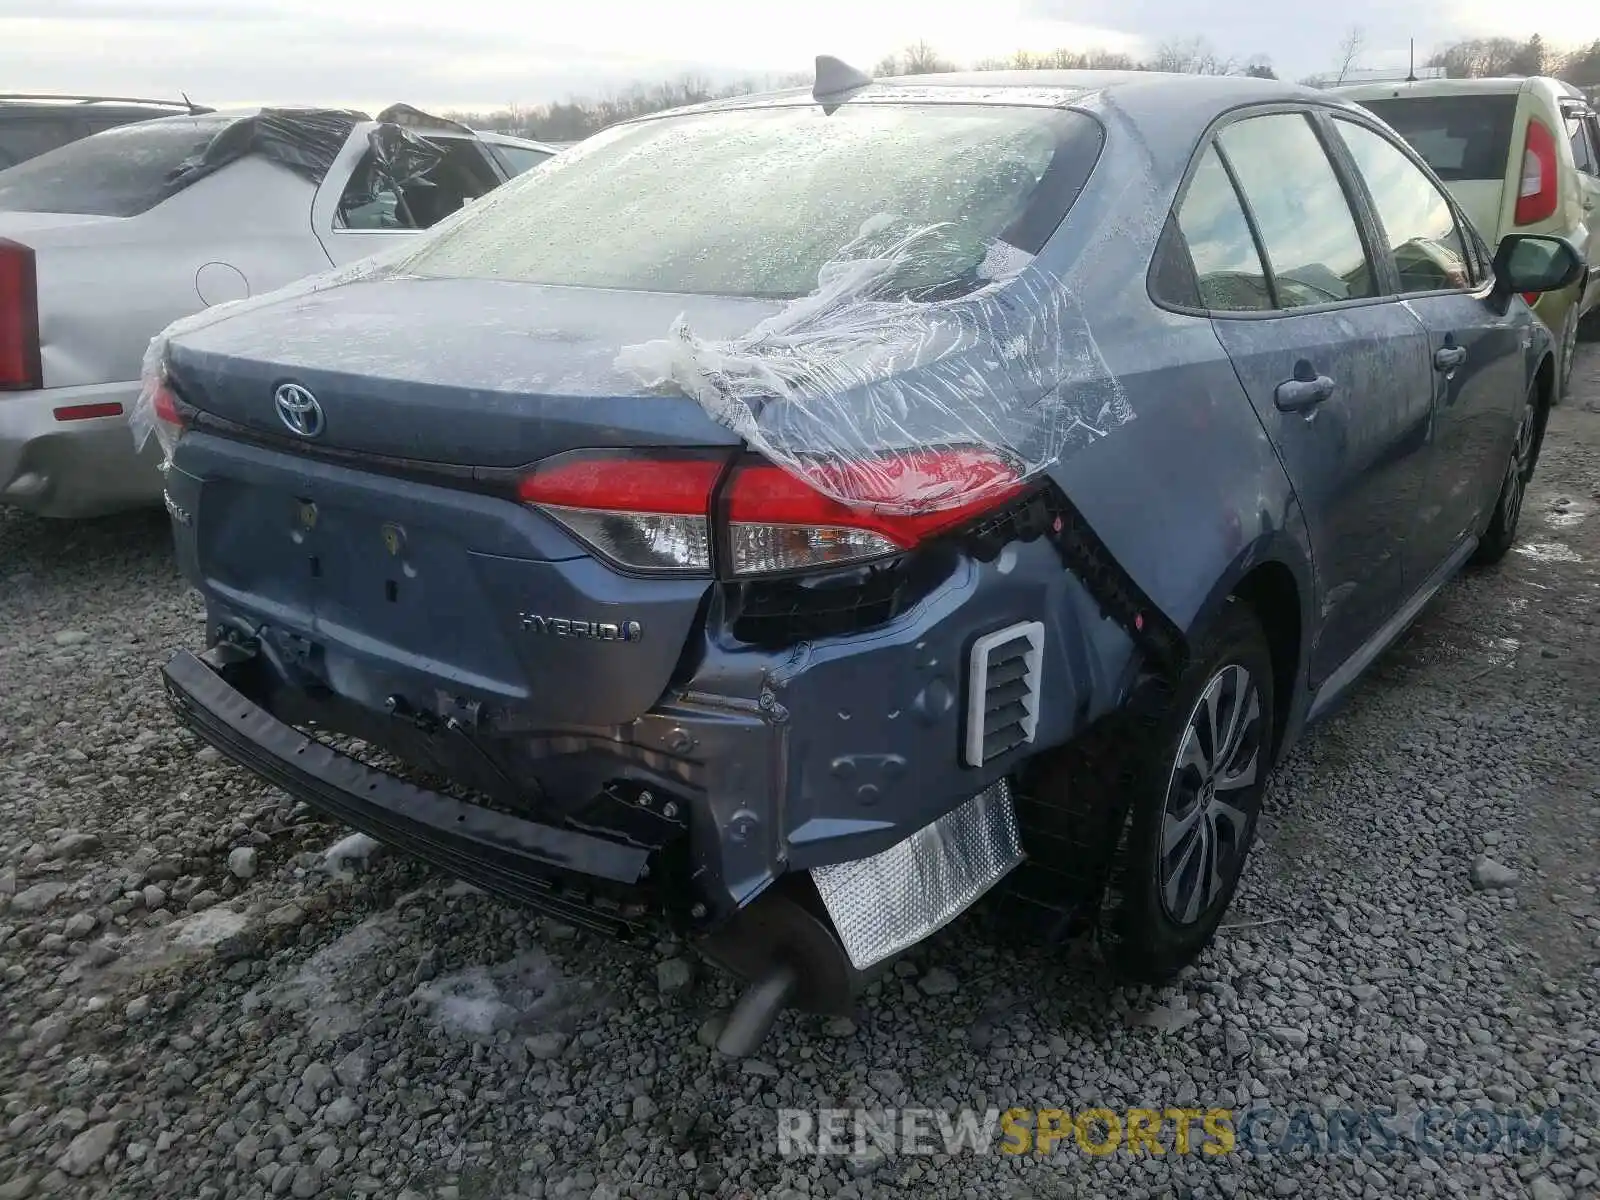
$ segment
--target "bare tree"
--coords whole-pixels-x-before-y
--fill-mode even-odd
[[[916,75],[957,71],[958,66],[943,57],[928,41],[920,39],[894,54],[887,55],[876,64],[873,74],[879,76]]]
[[[1237,72],[1239,63],[1232,57],[1224,58],[1218,55],[1202,37],[1185,39],[1172,39],[1158,45],[1154,58],[1143,64],[1144,69],[1155,71],[1211,75],[1229,75]]]
[[[1352,25],[1338,45],[1339,66],[1336,74],[1335,85],[1343,83],[1351,71],[1359,68],[1359,63],[1365,44],[1364,29],[1358,25]]]
[[[1512,68],[1526,48],[1524,44],[1509,38],[1500,37],[1463,40],[1435,53],[1427,65],[1444,67],[1450,78],[1492,77],[1512,74]]]

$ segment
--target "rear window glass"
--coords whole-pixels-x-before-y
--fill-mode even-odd
[[[1426,96],[1363,101],[1361,105],[1381,118],[1403,136],[1444,181],[1503,179],[1506,171],[1517,101],[1515,95],[1471,95],[1467,96]]]
[[[817,287],[819,269],[869,223],[890,217],[915,225],[943,223],[952,252],[905,276],[910,287],[974,279],[997,240],[1030,255],[1038,251],[1067,211],[1095,165],[1103,136],[1099,124],[1084,114],[1035,108],[969,105],[850,104],[827,115],[820,106],[781,106],[661,119],[614,130],[499,189],[470,218],[442,230],[405,263],[407,272],[427,276],[491,278],[560,285],[779,298],[808,294]]]
[[[119,217],[133,216],[148,210],[177,190],[170,177],[186,159],[201,152],[232,119],[215,117],[176,117],[121,126],[71,143],[0,173],[0,211],[54,212]]]

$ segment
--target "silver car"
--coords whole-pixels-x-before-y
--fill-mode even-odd
[[[85,517],[161,501],[158,457],[134,452],[126,416],[138,394],[141,361],[151,338],[174,320],[211,306],[278,288],[299,278],[359,259],[428,228],[517,173],[506,156],[520,150],[524,160],[549,148],[497,134],[494,148],[468,128],[398,105],[374,119],[344,110],[266,109],[168,117],[108,130],[0,172],[0,502],[51,517]]]

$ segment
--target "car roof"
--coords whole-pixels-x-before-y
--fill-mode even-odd
[[[1526,90],[1542,93],[1549,99],[1582,99],[1582,92],[1564,81],[1546,77],[1521,77],[1455,78],[1345,85],[1329,89],[1332,94],[1355,100],[1415,97],[1434,97],[1460,95],[1516,95]]]
[[[492,131],[477,131],[476,136],[485,141],[494,144],[516,146],[545,153],[554,154],[558,152],[557,148],[545,143],[509,134]]]
[[[129,97],[105,97],[89,95],[58,94],[0,93],[0,109],[9,111],[88,112],[99,114],[129,113],[163,115],[174,113],[191,114],[210,112],[209,108],[184,100],[170,100]]]
[[[1091,70],[1012,70],[960,72],[882,78],[849,92],[846,102],[910,102],[918,100],[1067,108],[1094,95],[1115,95],[1119,101],[1157,108],[1169,102],[1218,110],[1244,103],[1269,103],[1274,100],[1327,101],[1326,92],[1283,81],[1249,77],[1137,71]],[[803,87],[739,96],[673,110],[655,116],[816,102],[810,88]]]

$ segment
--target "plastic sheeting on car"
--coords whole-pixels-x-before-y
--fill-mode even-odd
[[[619,348],[615,366],[647,386],[688,395],[771,460],[837,501],[895,514],[935,511],[996,499],[1134,417],[1126,395],[1102,357],[1078,301],[1069,288],[1027,254],[999,240],[977,245],[947,225],[914,226],[889,214],[873,218],[819,270],[816,289],[734,339],[702,339],[680,318],[664,338]],[[408,260],[436,235],[482,212],[468,207],[416,242],[270,293],[204,311],[174,324],[152,341],[145,361],[144,386],[130,418],[139,445],[156,429],[152,399],[164,376],[166,346],[170,339],[261,306],[379,276],[406,276]],[[979,454],[928,454],[948,449]]]
[[[976,248],[945,225],[912,227],[889,214],[872,219],[819,270],[817,289],[732,340],[702,340],[680,317],[665,338],[621,348],[615,364],[650,387],[677,390],[693,398],[756,450],[837,501],[894,513],[935,511],[994,499],[1134,417],[1126,395],[1102,358],[1079,304],[1069,289],[1025,253],[998,240]],[[989,453],[957,459],[968,467],[952,475],[949,455],[934,460],[918,451],[974,449]]]
[[[372,155],[364,160],[359,172],[352,180],[347,191],[347,201],[353,205],[364,204],[386,188],[404,196],[405,189],[420,184],[427,185],[426,177],[444,157],[443,151],[398,125],[381,123],[369,133],[368,140]]]
[[[356,110],[264,108],[255,114],[235,120],[213,138],[203,151],[180,164],[170,179],[175,188],[185,187],[233,162],[255,153],[284,165],[314,183],[321,183],[357,124],[371,119]]]

